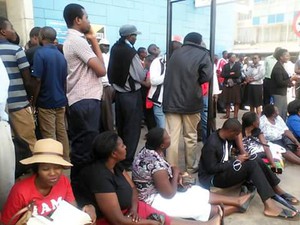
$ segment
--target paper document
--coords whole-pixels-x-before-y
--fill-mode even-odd
[[[67,202],[63,200],[59,204],[59,205],[49,219],[45,217],[37,215],[34,215],[27,223],[27,225],[67,225],[65,224],[80,225],[91,224],[91,220],[90,216],[86,213],[78,209],[72,205]]]

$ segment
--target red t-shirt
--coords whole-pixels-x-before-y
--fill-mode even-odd
[[[21,209],[27,206],[33,199],[35,202],[33,213],[46,216],[55,210],[62,199],[72,204],[75,200],[71,186],[69,181],[66,176],[62,175],[55,186],[53,186],[50,192],[47,196],[43,196],[37,189],[34,183],[36,176],[35,174],[16,183],[12,188],[5,204],[2,211],[1,220],[2,223],[7,224],[14,215]],[[17,217],[13,224],[19,219]]]
[[[222,58],[218,61],[217,65],[217,69],[216,70],[218,81],[219,83],[223,83],[224,82],[224,78],[222,76],[221,78],[222,70],[225,64],[227,64],[227,61],[223,58]]]

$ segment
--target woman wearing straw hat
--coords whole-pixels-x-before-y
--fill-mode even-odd
[[[32,165],[33,174],[32,175],[17,182],[12,188],[3,209],[1,217],[1,222],[5,225],[9,223],[14,225],[19,218],[15,218],[14,221],[10,221],[11,219],[18,211],[27,206],[32,202],[34,203],[33,213],[44,216],[47,216],[56,209],[60,201],[65,200],[76,207],[76,203],[70,183],[67,177],[62,174],[64,168],[68,168],[73,165],[63,159],[63,147],[61,143],[52,139],[42,139],[37,141],[34,147],[32,156],[20,161],[23,165]],[[95,221],[95,208],[91,205],[87,205],[82,209],[90,215],[93,221]]]

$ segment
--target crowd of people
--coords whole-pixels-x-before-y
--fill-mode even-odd
[[[264,214],[271,217],[296,218],[298,210],[279,208],[272,199],[277,195],[289,204],[298,204],[299,200],[279,187],[279,179],[275,174],[279,169],[277,162],[282,156],[287,160],[300,166],[300,99],[287,104],[286,90],[300,81],[299,62],[296,63],[295,74],[289,75],[283,66],[289,59],[288,50],[279,48],[261,64],[260,54],[253,54],[252,63],[241,63],[236,54],[223,51],[223,58],[212,60],[200,34],[196,32],[187,33],[182,42],[176,40],[172,41],[170,59],[160,52],[160,48],[155,44],[135,50],[134,45],[140,33],[134,25],[122,25],[119,30],[120,38],[110,47],[110,42],[105,39],[97,40],[84,7],[77,4],[69,4],[64,9],[63,15],[68,29],[67,37],[63,45],[57,43],[56,32],[52,27],[34,27],[30,33],[30,40],[24,48],[20,47],[18,35],[8,19],[0,17],[0,128],[1,132],[0,161],[0,225],[16,224],[20,216],[15,216],[23,208],[33,203],[33,214],[48,216],[56,209],[60,201],[64,200],[81,209],[90,216],[92,225],[125,224],[157,225],[162,224],[197,224],[220,225],[224,223],[223,217],[235,213],[245,213],[257,191],[264,203]],[[221,118],[226,119],[221,129],[207,136],[208,89],[211,79],[213,84],[213,97],[219,111],[227,114]],[[225,196],[210,191],[211,187],[229,187],[244,182],[252,183],[255,188],[244,191],[238,196]],[[180,172],[178,153],[180,136],[183,135],[185,170]],[[143,119],[148,129],[145,146],[137,152]],[[238,120],[238,112],[245,97],[251,110],[243,115],[241,124]],[[200,158],[197,142],[200,138],[204,145]],[[71,168],[70,180],[62,173],[65,168]],[[193,180],[191,174],[198,172],[200,186]],[[232,104],[234,108],[234,118],[229,118]],[[20,151],[19,141],[25,144]],[[281,148],[282,152],[275,151],[274,147]],[[232,153],[232,146],[239,151]],[[132,178],[127,174],[132,170]]]

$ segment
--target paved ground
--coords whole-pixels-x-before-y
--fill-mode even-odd
[[[247,212],[243,214],[238,213],[232,215],[225,218],[225,225],[256,225],[258,224],[263,225],[300,225],[300,220],[294,221],[283,220],[275,218],[270,218],[263,215],[263,205],[261,201],[259,196],[256,194]],[[287,163],[284,171],[282,175],[280,175],[281,183],[281,187],[288,192],[300,199],[300,166],[296,165],[292,165]],[[238,189],[230,189],[226,190],[216,190],[218,191],[230,194],[231,195],[238,195],[239,191]],[[146,128],[143,128],[138,149],[140,149],[144,144],[144,136],[146,132]],[[216,121],[217,128],[221,127],[225,120],[219,119],[222,116],[219,114]],[[181,139],[180,146],[180,155],[179,159],[184,159],[183,152],[183,142]],[[180,163],[180,166],[183,170],[184,166],[184,161],[182,160]],[[240,111],[239,118],[240,118],[245,111]],[[199,149],[200,151],[203,144],[199,143]],[[300,208],[299,204],[296,208]]]

